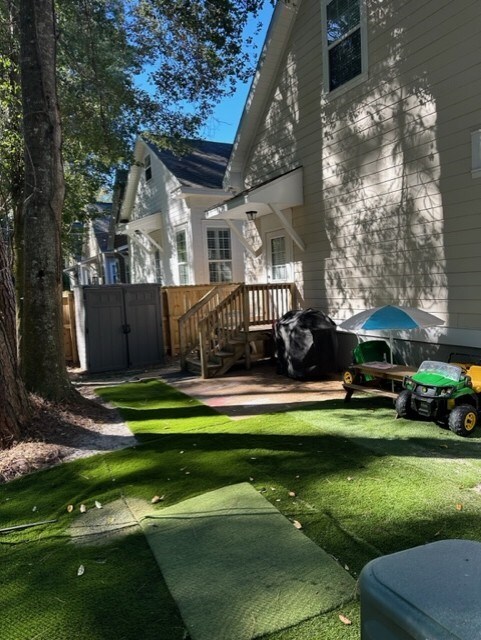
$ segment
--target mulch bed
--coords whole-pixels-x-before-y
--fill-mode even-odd
[[[9,448],[0,452],[0,484],[31,472],[58,464],[65,459],[81,455],[85,448],[85,442],[90,436],[93,443],[104,425],[111,422],[115,410],[106,407],[92,397],[88,398],[79,396],[77,401],[61,404],[49,402],[35,395],[30,395],[33,411],[33,416],[19,441],[14,442]],[[82,450],[77,449],[82,442]]]

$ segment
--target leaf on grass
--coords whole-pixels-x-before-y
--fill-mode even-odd
[[[346,625],[351,625],[352,623],[350,619],[345,616],[341,614],[339,614],[339,618],[342,623]]]
[[[98,501],[96,499],[95,504],[96,508],[100,509],[102,508],[102,504]]]
[[[459,503],[457,504],[456,505],[456,510],[461,511],[463,509],[463,505]]]
[[[299,521],[295,520],[291,521],[293,522],[294,527],[298,529],[302,529],[302,525]]]
[[[85,504],[81,504],[79,509],[81,513],[85,513],[87,510],[87,508]]]
[[[32,512],[35,512],[37,510],[37,506],[35,506],[32,508]]]
[[[81,576],[85,573],[85,569],[84,565],[80,565],[77,571],[77,576]]]
[[[71,504],[70,503],[67,507],[67,511],[70,513],[74,510],[74,506]]]
[[[348,476],[347,479],[348,481],[352,481],[354,479],[350,476]]]
[[[151,503],[154,504],[158,503],[164,500],[165,496],[164,495],[160,496],[156,495],[151,499]]]

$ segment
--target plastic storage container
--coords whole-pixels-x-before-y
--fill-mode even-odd
[[[481,640],[481,543],[465,540],[444,540],[411,549],[373,560],[364,567],[360,577],[361,611],[361,640]]]

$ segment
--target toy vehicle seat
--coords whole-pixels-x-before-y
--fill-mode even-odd
[[[380,362],[384,361],[389,362],[391,361],[391,353],[389,344],[383,340],[370,340],[361,342],[353,349],[353,364],[362,364],[370,362]],[[396,364],[401,364],[395,354],[392,361]]]
[[[477,393],[481,393],[481,366],[477,365],[473,365],[467,369],[467,375],[469,375],[471,379],[472,385],[473,390]]]

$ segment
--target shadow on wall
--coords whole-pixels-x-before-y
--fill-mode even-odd
[[[437,103],[430,86],[429,73],[413,66],[413,56],[407,56],[407,33],[399,25],[409,18],[412,3],[407,3],[397,11],[380,0],[369,3],[369,79],[357,88],[325,103],[322,110],[323,145],[322,154],[323,205],[330,250],[326,263],[326,285],[331,315],[342,320],[361,309],[392,303],[422,308],[446,319],[447,281],[443,240],[443,204],[440,186],[440,160],[437,143],[438,132]],[[353,102],[352,95],[359,97]]]

